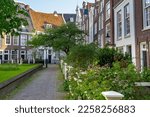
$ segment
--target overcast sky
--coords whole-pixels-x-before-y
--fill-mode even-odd
[[[55,11],[57,11],[59,13],[75,13],[75,9],[77,5],[77,4],[81,7],[83,1],[92,2],[96,1],[94,0],[15,0],[21,2],[22,2],[26,4],[30,5],[30,7],[34,10],[43,12],[52,13]]]

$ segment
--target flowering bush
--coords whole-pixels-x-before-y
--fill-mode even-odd
[[[78,99],[91,100],[95,99],[97,100],[104,99],[104,98],[101,93],[101,92],[106,91],[113,90],[121,93],[124,94],[125,98],[123,99],[135,99],[135,81],[137,80],[138,76],[136,71],[135,70],[134,66],[130,64],[126,69],[120,67],[120,63],[118,62],[116,63],[114,63],[112,68],[100,67],[102,68],[97,67],[91,68],[86,71],[86,74],[82,74],[82,72],[77,75],[77,70],[71,72],[71,76],[68,82],[69,82],[69,91],[70,91],[69,95],[69,99]]]

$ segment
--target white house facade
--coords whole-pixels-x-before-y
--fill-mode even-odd
[[[118,50],[124,53],[128,53],[132,57],[132,61],[135,65],[136,63],[136,52],[135,47],[136,49],[135,38],[135,26],[134,9],[134,0],[126,0],[122,1],[119,5],[114,8],[114,33],[115,31],[114,40],[116,48],[118,48]]]

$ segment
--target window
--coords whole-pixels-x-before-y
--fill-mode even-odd
[[[74,22],[74,18],[72,16],[70,19],[70,22]]]
[[[144,16],[144,21],[143,19],[144,23],[144,27],[149,27],[150,25],[150,0],[143,0],[143,10],[144,14],[143,12]]]
[[[124,51],[123,47],[118,47],[118,51],[121,53],[124,53]]]
[[[99,17],[99,30],[103,29],[103,14],[101,13]]]
[[[0,60],[3,60],[3,51],[0,51]]]
[[[110,24],[107,24],[106,27],[106,43],[109,43],[110,41]]]
[[[100,3],[100,12],[104,11],[103,10],[103,0],[101,0]]]
[[[128,4],[124,7],[124,11],[125,23],[125,36],[129,35],[130,33],[130,11],[129,4]]]
[[[96,22],[94,26],[95,30],[95,34],[97,34],[97,24]]]
[[[15,45],[19,45],[19,36],[14,36],[13,39],[13,44]]]
[[[26,46],[27,44],[27,35],[21,35],[21,46]]]
[[[122,36],[122,18],[121,9],[117,14],[117,36],[119,40]]]
[[[11,36],[10,35],[6,35],[6,45],[10,45],[11,43]]]
[[[133,46],[129,45],[127,47],[127,52],[132,59],[132,47]]]
[[[20,53],[22,59],[24,60],[26,57],[26,51],[25,50],[21,50]]]
[[[52,25],[50,24],[45,24],[44,27],[46,29],[51,29],[52,27]]]
[[[9,60],[9,52],[10,51],[6,50],[4,52],[4,60],[7,61]]]
[[[14,60],[17,60],[18,51],[16,50],[12,50],[12,54],[11,52],[12,56],[13,61]]]
[[[106,19],[107,21],[110,17],[110,3],[109,1],[106,5]]]

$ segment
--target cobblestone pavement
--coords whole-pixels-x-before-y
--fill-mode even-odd
[[[32,77],[34,77],[32,81],[28,83],[25,87],[21,89],[13,96],[12,96],[11,100],[56,100],[63,99],[64,93],[62,93],[58,92],[59,82],[57,76],[58,70],[58,66],[56,65],[49,65],[48,68],[45,69],[34,74]]]

